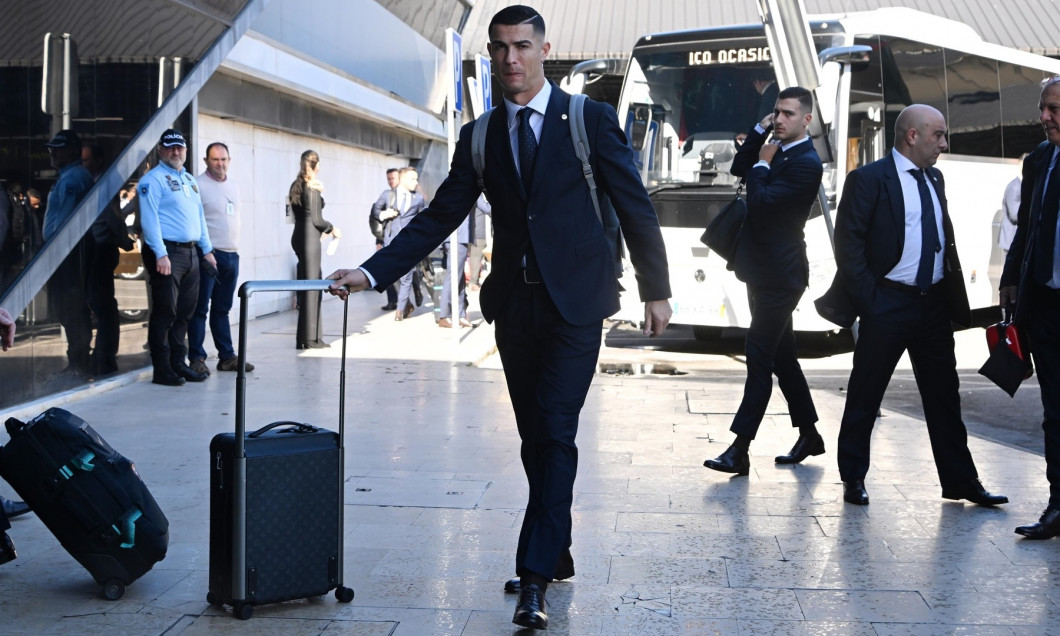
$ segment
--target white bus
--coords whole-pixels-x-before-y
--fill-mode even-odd
[[[1036,111],[1042,78],[1060,74],[1060,61],[987,43],[967,25],[908,9],[889,8],[832,16],[809,16],[810,32],[822,63],[821,86],[816,90],[822,125],[815,142],[825,164],[824,186],[832,216],[847,172],[888,154],[893,144],[893,126],[899,110],[912,103],[929,103],[947,116],[950,150],[939,159],[970,300],[978,322],[984,325],[996,315],[997,286],[1002,256],[996,244],[996,226],[1006,185],[1019,174],[1018,158],[1044,139]],[[761,23],[642,36],[631,53],[617,112],[639,158],[643,178],[658,212],[669,257],[675,324],[693,325],[699,338],[719,333],[719,328],[747,328],[750,318],[745,287],[699,239],[704,229],[720,208],[734,196],[737,180],[729,174],[736,139],[772,109],[777,94],[770,51]],[[828,220],[817,205],[805,230],[810,269],[809,287],[793,317],[796,331],[827,332],[836,327],[818,316],[812,302],[826,291],[835,271]],[[639,320],[636,293],[625,295],[620,319]]]

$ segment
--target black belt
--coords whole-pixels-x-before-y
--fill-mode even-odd
[[[942,281],[934,284],[926,290],[922,290],[919,286],[906,284],[897,282],[890,279],[884,278],[877,283],[881,287],[900,291],[907,294],[919,296],[927,296],[941,286]]]
[[[168,247],[189,248],[189,249],[196,245],[194,241],[181,242],[167,240],[163,240],[164,245]]]

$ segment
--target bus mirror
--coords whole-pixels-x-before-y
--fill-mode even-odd
[[[632,124],[630,128],[630,141],[633,149],[639,151],[643,149],[649,128],[652,121],[652,110],[650,105],[646,104],[631,104],[633,115]]]
[[[852,45],[827,48],[817,55],[822,66],[828,62],[835,62],[841,64],[850,64],[865,63],[869,62],[869,57],[872,51],[871,47],[864,45]]]

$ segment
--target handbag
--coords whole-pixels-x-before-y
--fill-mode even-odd
[[[741,230],[747,215],[747,205],[742,196],[743,190],[743,183],[741,182],[734,199],[722,208],[706,228],[700,239],[709,248],[727,261],[731,262],[735,254]]]
[[[985,364],[979,369],[979,373],[991,380],[1012,397],[1022,382],[1033,375],[1033,367],[1018,327],[1007,319],[986,328],[987,343],[990,354]]]

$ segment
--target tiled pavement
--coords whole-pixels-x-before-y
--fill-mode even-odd
[[[776,467],[771,457],[788,450],[794,438],[778,393],[754,444],[750,477],[729,477],[703,469],[702,460],[720,454],[731,437],[727,429],[739,398],[739,384],[711,382],[694,376],[599,376],[589,394],[579,433],[580,463],[574,510],[575,578],[549,587],[550,632],[562,634],[892,634],[1060,634],[1060,541],[1020,541],[1012,528],[1036,518],[1046,495],[1042,457],[975,437],[969,441],[985,484],[1014,502],[993,510],[942,500],[922,421],[887,411],[873,438],[873,465],[866,483],[873,503],[864,508],[843,504],[833,451],[843,402],[834,394],[815,394],[829,453],[794,467]],[[206,383],[175,388],[151,385],[148,373],[133,373],[95,387],[1,414],[27,417],[59,403],[91,422],[114,446],[133,459],[172,523],[169,556],[115,602],[102,600],[94,583],[31,514],[13,521],[12,535],[21,556],[0,568],[0,634],[239,634],[490,635],[511,633],[515,598],[500,591],[504,580],[513,574],[513,553],[526,492],[504,380],[491,350],[492,329],[438,330],[426,309],[401,324],[379,311],[380,295],[363,293],[352,298],[347,391],[346,584],[357,591],[351,605],[338,604],[332,596],[257,608],[247,623],[205,603],[208,556],[208,444],[212,436],[233,426],[234,374],[215,372]],[[253,321],[249,359],[257,365],[248,382],[248,427],[286,418],[335,427],[339,348],[295,352],[293,312]],[[340,336],[339,302],[324,303],[327,340]]]

